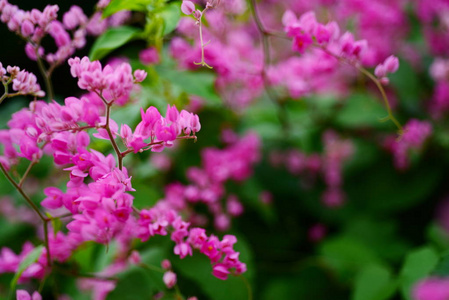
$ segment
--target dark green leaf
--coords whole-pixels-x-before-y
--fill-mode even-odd
[[[387,157],[382,161],[377,160],[377,163],[370,165],[369,173],[363,170],[352,175],[348,180],[352,184],[348,186],[347,191],[351,199],[363,199],[362,205],[372,212],[394,212],[415,205],[421,201],[425,201],[435,188],[440,181],[442,173],[437,163],[431,162],[423,163],[407,172],[399,173],[395,170],[390,161],[391,157]]]
[[[380,100],[366,94],[359,94],[355,93],[347,99],[336,117],[335,122],[340,126],[357,129],[364,128],[389,128],[393,126],[389,123],[384,123],[379,120],[387,116],[387,111],[381,103]]]
[[[141,268],[133,267],[132,268],[124,272],[119,275],[119,279],[114,290],[110,293],[108,295],[106,299],[109,300],[125,300],[146,299],[150,299],[153,292],[152,281],[146,270]]]
[[[416,71],[407,61],[401,60],[400,62],[400,66],[397,72],[389,76],[390,78],[391,84],[396,90],[401,100],[401,104],[406,107],[408,111],[415,113],[419,112],[420,106],[419,102],[423,99],[420,94],[420,89],[423,85]]]
[[[371,250],[371,249],[355,239],[348,237],[338,237],[324,242],[321,247],[320,251],[322,255],[322,258],[327,265],[333,269],[339,276],[341,280],[345,282],[353,279],[356,272],[367,265],[380,262],[380,261],[376,253]]]
[[[428,239],[432,242],[439,248],[444,249],[444,250],[449,249],[449,236],[447,230],[444,229],[436,224],[431,224],[428,229],[427,231],[427,235]]]
[[[442,277],[449,277],[449,254],[445,254],[441,259],[441,260],[431,274],[434,275]]]

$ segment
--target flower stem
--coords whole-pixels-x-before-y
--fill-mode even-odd
[[[34,161],[31,161],[22,177],[19,182],[18,185],[20,187],[22,187],[24,182],[26,179],[28,175],[32,168],[37,162],[33,160]]]
[[[271,58],[269,39],[270,36],[278,36],[266,30],[261,20],[257,10],[256,1],[252,0],[250,2],[251,10],[252,14],[261,37],[263,49],[263,66],[261,72],[264,88],[268,97],[278,108],[277,112],[278,118],[280,122],[285,133],[287,134],[289,130],[289,126],[288,115],[284,104],[278,98],[270,86],[267,74],[267,68],[271,63]]]
[[[204,50],[207,43],[205,45],[203,41],[202,28],[202,19],[203,15],[208,9],[208,7],[207,7],[201,12],[201,16],[198,19],[199,28],[199,32],[201,47],[201,62],[194,62],[195,65],[199,65],[209,67],[207,68],[211,69],[214,67],[212,67],[205,62],[205,57]]]
[[[39,69],[41,73],[44,78],[45,83],[47,92],[48,94],[48,100],[50,101],[54,99],[54,93],[52,84],[51,79],[51,74],[49,74],[46,70],[43,62],[42,59],[38,53],[39,44],[36,48],[36,52],[37,62]]]
[[[122,159],[123,161],[123,156],[117,144],[110,128],[109,119],[110,121],[110,114],[111,104],[107,103],[109,104],[106,104],[106,123],[105,128],[107,132],[113,148],[117,156],[118,163],[118,167],[121,171],[123,167]]]
[[[40,211],[39,209],[24,191],[9,174],[6,170],[2,163],[0,163],[0,168],[5,176],[8,180],[16,189],[37,214],[44,224],[44,235],[45,233],[44,241],[45,247],[47,251],[47,260],[48,266],[51,266],[51,258],[48,237],[48,221],[51,219],[46,218]]]
[[[253,299],[252,290],[251,286],[248,281],[247,278],[242,275],[243,276],[238,276],[241,278],[245,285],[248,291],[248,300],[252,300]]]

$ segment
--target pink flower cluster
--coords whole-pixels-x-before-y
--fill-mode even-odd
[[[447,56],[447,49],[449,46],[449,36],[448,27],[449,29],[448,15],[449,3],[444,0],[436,0],[430,1],[420,0],[416,2],[415,10],[423,26],[424,35],[432,53],[438,56]]]
[[[432,278],[428,278],[419,282],[414,288],[413,292],[413,296],[415,300],[445,300],[449,299],[449,279],[445,278],[440,278],[434,277]]]
[[[338,95],[343,97],[347,94],[355,75],[354,71],[344,67],[334,56],[341,57],[364,66],[373,67],[384,62],[391,53],[403,51],[416,56],[410,49],[404,46],[403,40],[408,32],[407,16],[404,10],[404,4],[385,0],[362,3],[358,0],[330,1],[309,1],[299,0],[259,2],[256,9],[263,20],[264,35],[269,35],[270,49],[270,64],[265,66],[260,36],[253,22],[249,22],[236,24],[234,16],[245,9],[245,1],[236,0],[221,2],[219,8],[202,15],[195,7],[194,3],[202,4],[198,1],[183,1],[182,8],[185,14],[193,14],[196,19],[201,16],[206,19],[209,26],[203,26],[203,40],[209,42],[204,49],[205,62],[213,68],[217,75],[216,86],[220,94],[227,104],[235,109],[240,109],[247,106],[264,92],[262,70],[267,76],[269,85],[276,87],[287,87],[287,94],[281,89],[280,97],[289,97],[298,98],[315,93]],[[177,29],[184,37],[173,39],[170,45],[171,55],[185,68],[194,69],[199,67],[195,63],[201,59],[201,48],[195,21],[190,18],[182,18]],[[283,20],[294,40],[293,46],[296,51],[306,51],[300,57],[292,55],[291,51],[287,51],[287,44],[280,36],[281,25],[277,16],[287,10]],[[319,23],[311,11],[319,11],[321,16],[329,16],[333,22]],[[357,24],[353,34],[348,32],[340,34],[345,26],[349,27],[352,23]],[[309,48],[314,38],[317,47]],[[329,53],[323,52],[319,47],[325,48]],[[355,36],[359,36],[363,38],[357,41]],[[299,19],[294,14],[302,15]]]
[[[130,127],[126,124],[121,127],[120,135],[128,149],[132,149],[135,153],[150,149],[155,152],[160,152],[166,147],[172,147],[173,143],[180,135],[184,134],[184,137],[189,137],[192,133],[192,137],[195,137],[195,135],[201,128],[198,115],[190,113],[184,110],[180,112],[173,106],[168,105],[165,119],[161,115],[155,107],[150,107],[145,111],[141,108],[141,114],[142,120],[136,127],[134,134]],[[145,141],[149,139],[149,143]]]
[[[182,221],[181,217],[172,209],[166,207],[163,202],[159,202],[154,208],[147,210],[141,210],[138,222],[137,235],[143,242],[156,235],[166,235],[170,234],[171,239],[175,242],[174,253],[182,258],[192,254],[193,248],[198,250],[209,258],[213,266],[213,275],[220,279],[225,280],[231,272],[236,275],[241,274],[246,271],[246,265],[238,260],[239,253],[234,250],[233,247],[237,240],[235,236],[231,235],[225,235],[221,241],[214,235],[207,236],[206,231],[202,228],[189,228],[190,223]]]
[[[90,61],[88,57],[84,57],[81,59],[78,57],[68,59],[68,62],[71,68],[71,73],[73,77],[78,78],[78,86],[82,89],[94,92],[99,95],[100,95],[110,104],[115,101],[120,104],[124,104],[128,99],[135,82],[142,82],[146,76],[146,72],[140,70],[136,70],[133,75],[130,63],[123,63],[114,68],[107,64],[103,69],[99,61]]]
[[[14,91],[21,95],[31,95],[37,97],[45,97],[45,92],[41,90],[40,86],[37,82],[37,79],[35,75],[24,70],[20,70],[20,68],[16,66],[9,66],[5,69],[0,61],[0,77],[3,85],[6,86],[12,82],[12,87]],[[6,94],[7,97],[12,96],[7,94]]]
[[[57,65],[63,63],[69,56],[73,54],[76,48],[82,48],[85,44],[85,36],[84,29],[80,29],[73,34],[73,41],[62,22],[57,21],[57,13],[59,9],[58,5],[46,6],[42,12],[36,9],[29,11],[22,10],[15,5],[9,4],[7,0],[2,0],[0,4],[1,17],[0,18],[2,22],[7,23],[9,29],[26,39],[28,42],[25,49],[30,59],[36,60],[38,55],[45,58],[48,63]],[[44,56],[44,50],[40,45],[42,40],[47,34],[53,38],[58,49],[55,53],[50,53]],[[79,7],[76,9],[86,18]],[[66,17],[65,19],[71,19]]]
[[[226,196],[225,183],[230,180],[238,182],[245,180],[251,175],[253,166],[260,158],[260,139],[253,133],[249,133],[239,139],[235,134],[230,132],[231,138],[227,140],[229,144],[225,149],[207,148],[202,152],[202,168],[192,167],[188,169],[187,174],[190,184],[184,185],[177,183],[169,184],[166,188],[166,196],[160,202],[178,211],[184,211],[190,215],[191,222],[203,226],[206,220],[203,215],[193,214],[189,208],[188,203],[196,204],[203,203],[207,205],[209,212],[213,214],[215,227],[219,230],[227,230],[231,224],[231,217],[235,217],[243,213],[243,206],[236,195],[231,194]],[[221,205],[221,198],[225,198],[225,204]]]
[[[415,151],[419,151],[423,148],[424,144],[431,135],[433,131],[432,125],[426,121],[420,121],[415,119],[411,119],[404,127],[404,132],[401,137],[397,138],[392,136],[386,140],[386,147],[393,153],[395,166],[399,169],[406,169],[409,165],[409,156],[410,152]]]
[[[57,20],[59,8],[57,5],[47,5],[42,12],[34,8],[30,11],[24,11],[17,6],[11,4],[6,0],[0,0],[0,20],[8,25],[8,29],[27,40],[25,51],[30,59],[36,60],[38,56],[44,58],[53,68],[65,62],[76,50],[84,47],[86,43],[86,36],[88,33],[92,35],[98,35],[102,33],[109,27],[117,26],[123,23],[129,16],[129,12],[120,12],[106,19],[101,19],[101,11],[97,12],[89,19],[80,7],[75,5],[71,7],[69,11],[64,14],[62,22]],[[40,42],[48,35],[52,37],[57,48],[56,52],[46,54]]]
[[[133,133],[130,127],[124,123],[119,134],[117,124],[111,119],[108,113],[112,105],[126,102],[135,82],[143,80],[147,73],[136,71],[134,79],[129,64],[123,63],[115,69],[108,65],[103,69],[99,62],[91,62],[87,59],[71,59],[72,72],[79,78],[79,86],[94,91],[80,99],[73,97],[66,98],[63,106],[55,102],[47,103],[40,101],[31,102],[29,108],[25,108],[14,114],[8,123],[9,129],[0,131],[0,138],[5,152],[0,158],[2,165],[8,169],[19,162],[21,156],[35,163],[45,154],[53,156],[55,164],[61,166],[70,173],[66,191],[53,187],[44,188],[45,197],[40,204],[52,212],[72,213],[72,220],[67,224],[68,233],[49,234],[50,259],[65,262],[77,247],[84,242],[91,241],[107,244],[114,238],[121,239],[125,243],[137,235],[129,234],[141,227],[132,215],[133,196],[129,192],[134,191],[131,185],[131,179],[126,169],[117,167],[113,154],[106,155],[89,148],[90,138],[85,129],[96,129],[95,137],[113,140],[120,136],[127,149],[119,155],[146,150],[161,151],[164,147],[173,145],[173,141],[182,133],[186,137],[200,131],[199,117],[184,110],[180,112],[173,106],[168,106],[166,117],[162,117],[154,106],[142,111],[142,120]],[[3,272],[15,272],[20,262],[33,246],[28,245],[15,260],[10,249],[3,250],[4,264]],[[47,266],[47,249],[44,249],[38,263],[27,269],[22,278],[41,278]],[[95,78],[89,77],[89,70],[96,74]],[[182,224],[180,217],[176,216],[177,224]]]
[[[337,23],[333,21],[326,24],[319,23],[316,18],[314,12],[309,12],[302,14],[298,20],[292,11],[287,10],[284,14],[283,18],[283,22],[287,36],[293,38],[293,50],[303,54],[309,48],[313,45],[323,48],[326,51],[336,57],[346,59],[352,63],[362,63],[365,52],[369,49],[367,40],[355,40],[353,34],[348,31],[340,35],[340,29]],[[385,61],[377,66],[375,70],[376,76],[380,78],[383,83],[388,83],[387,74],[396,72],[399,66],[399,62],[397,58],[393,56],[389,56]]]
[[[340,207],[344,202],[345,198],[345,194],[342,188],[343,183],[342,172],[343,164],[351,157],[354,152],[354,146],[350,140],[340,138],[336,132],[329,130],[324,133],[322,139],[323,139],[324,149],[322,154],[314,153],[309,155],[296,150],[291,150],[285,154],[277,152],[272,153],[270,159],[272,164],[275,166],[285,165],[288,171],[295,175],[300,175],[302,180],[303,186],[307,188],[313,184],[317,176],[321,175],[328,188],[322,195],[322,200],[325,205],[329,207]]]
[[[346,62],[353,66],[372,66],[374,61],[380,63],[376,69],[383,83],[388,83],[387,73],[395,72],[399,64],[397,58],[392,56],[382,63],[379,62],[378,52],[372,46],[368,47],[368,43],[365,39],[357,41],[351,32],[341,33],[340,27],[335,20],[325,24],[318,22],[313,11],[304,12],[298,19],[292,11],[288,10],[283,15],[282,22],[287,36],[293,39],[292,47],[294,52],[300,52],[301,56],[291,56],[285,53],[281,53],[276,64],[268,68],[268,76],[270,84],[274,86],[285,86],[290,96],[294,98],[298,98],[315,93],[345,96],[348,92],[348,88],[356,72],[347,68],[341,61]],[[371,33],[370,37],[375,36]]]

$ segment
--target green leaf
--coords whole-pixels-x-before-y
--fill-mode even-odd
[[[328,240],[323,243],[320,249],[324,263],[336,271],[339,277],[344,282],[351,281],[357,271],[358,272],[361,268],[374,263],[379,263],[380,261],[376,253],[362,243],[355,239],[348,237],[338,237],[333,239]]]
[[[135,198],[134,198],[133,202],[136,207],[140,209],[147,207],[151,207],[156,204],[159,200],[163,198],[163,194],[162,194],[153,186],[148,184],[148,182],[142,181],[133,182],[133,186],[138,192],[134,193]],[[149,169],[153,168],[149,163],[146,167],[144,164],[144,167]]]
[[[12,291],[13,293],[16,287],[17,283],[17,282],[20,277],[25,270],[34,263],[36,262],[41,255],[44,248],[44,247],[45,246],[41,245],[34,249],[29,253],[27,255],[22,261],[19,266],[17,271],[10,284],[11,293]]]
[[[174,30],[175,30],[178,24],[181,17],[181,13],[180,8],[181,4],[178,2],[174,2],[165,6],[159,14],[162,18],[164,22],[164,28],[163,35],[166,35],[170,33]]]
[[[395,291],[397,286],[396,282],[392,279],[392,275],[390,270],[383,266],[376,264],[372,264],[374,265],[369,265],[362,269],[358,274],[355,280],[354,292],[352,296],[352,300],[382,300],[389,299]]]
[[[411,294],[411,290],[414,284],[419,280],[427,276],[434,269],[437,264],[439,259],[438,255],[434,249],[430,247],[425,247],[413,251],[408,254],[405,259],[405,262],[401,270],[400,275],[401,290],[404,297],[409,300],[412,300]]]
[[[133,267],[128,270],[118,275],[119,279],[114,290],[110,293],[108,295],[106,299],[109,300],[121,300],[150,299],[150,297],[153,292],[152,280],[145,270],[135,267]]]
[[[148,5],[155,1],[153,0],[135,0],[131,1],[127,0],[112,0],[103,12],[102,17],[106,18],[118,12],[123,10],[134,11],[142,11],[140,12],[146,11]]]
[[[396,212],[413,206],[427,199],[435,189],[441,180],[442,176],[442,170],[439,166],[437,160],[429,160],[421,163],[407,172],[398,173],[391,164],[391,157],[385,157],[385,159],[379,160],[359,171],[353,174],[346,180],[352,184],[348,185],[347,192],[350,199],[363,199],[360,204],[368,211],[377,213]],[[365,171],[369,166],[369,172]]]
[[[355,93],[349,97],[337,115],[335,121],[339,125],[348,128],[357,129],[369,127],[376,128],[387,128],[392,127],[391,122],[384,123],[379,120],[387,116],[387,111],[381,103],[380,100],[366,94]]]
[[[154,244],[151,248],[141,252],[141,262],[145,264],[150,267],[145,269],[145,270],[150,278],[152,283],[157,290],[162,290],[167,289],[163,281],[163,273],[156,270],[161,267],[161,263],[167,256],[167,250],[161,246],[154,246]]]
[[[423,91],[423,86],[425,86],[422,81],[419,77],[415,69],[407,62],[403,60],[400,60],[400,66],[397,72],[389,76],[391,84],[396,90],[401,100],[401,105],[405,107],[409,111],[413,113],[419,113],[421,105],[420,105],[422,97]]]
[[[106,56],[106,55],[130,41],[136,38],[141,34],[141,30],[137,28],[126,26],[120,26],[122,27],[110,28],[98,38],[93,45],[89,54],[89,58],[92,60],[99,60]]]
[[[60,218],[52,218],[51,221],[54,233],[55,238],[57,233],[62,227],[62,220],[61,222]]]
[[[361,216],[357,218],[353,216],[345,225],[344,232],[344,236],[350,237],[362,243],[376,253],[381,258],[393,262],[401,261],[409,249],[410,246],[407,243],[397,232],[397,223],[391,220],[380,220],[377,218],[373,218],[365,216]]]
[[[79,247],[77,249],[72,256],[72,258],[79,266],[81,271],[87,273],[96,271],[93,267],[94,263],[93,261],[95,252],[97,245],[93,242],[85,242]]]
[[[437,224],[432,224],[428,227],[427,232],[427,236],[428,240],[432,242],[437,248],[447,250],[445,249],[449,249],[449,235],[447,231],[443,228]]]
[[[245,206],[251,207],[259,213],[263,217],[265,221],[272,224],[277,218],[277,216],[273,210],[270,206],[263,203],[260,199],[260,194],[263,190],[262,186],[254,178],[250,178],[243,183],[238,187],[242,192],[243,197],[242,200]]]
[[[433,275],[441,277],[448,277],[449,275],[449,254],[445,254],[441,259],[441,260],[432,272],[432,276]]]
[[[262,290],[262,293],[259,292],[262,300],[271,300],[276,299],[289,300],[293,299],[308,300],[335,300],[340,299],[338,289],[329,277],[325,270],[316,265],[312,261],[303,263],[300,269],[294,272],[288,272],[288,274],[279,274],[261,286]],[[273,274],[266,274],[267,277]],[[349,298],[346,297],[342,299],[346,300]]]
[[[208,72],[198,72],[184,71],[176,70],[174,66],[167,67],[163,67],[157,66],[156,69],[161,78],[168,80],[171,84],[180,88],[188,94],[202,97],[208,104],[213,105],[217,105],[221,104],[221,100],[217,94],[214,88],[215,74]]]

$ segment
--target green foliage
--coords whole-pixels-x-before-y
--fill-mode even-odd
[[[362,171],[363,176],[359,173],[355,174],[354,177],[350,178],[352,184],[348,185],[348,193],[352,199],[360,199],[364,207],[373,213],[386,213],[393,212],[412,207],[421,201],[423,201],[434,191],[440,180],[442,174],[440,169],[435,163],[423,163],[416,172],[411,171],[403,173],[397,173],[390,162],[385,161],[392,158],[385,158],[384,161],[378,160],[369,166],[369,172]]]
[[[146,11],[148,6],[154,3],[157,0],[135,0],[131,1],[127,0],[112,0],[103,12],[102,16],[105,18],[110,16],[120,11],[126,10],[131,11],[137,11],[142,12]]]
[[[365,267],[360,271],[355,279],[354,290],[352,298],[354,300],[383,300],[388,299],[392,296],[395,291],[396,287],[396,282],[392,280],[392,275],[389,269],[382,265],[373,264]]]
[[[106,299],[109,300],[126,300],[145,299],[149,299],[149,296],[153,293],[152,281],[146,270],[138,267],[132,267],[124,272],[118,275],[118,280],[115,289],[110,293],[108,295]]]
[[[163,7],[163,8],[159,13],[159,14],[162,18],[164,23],[164,28],[163,35],[166,35],[170,33],[175,30],[181,17],[181,13],[180,9],[181,3],[179,2],[173,2]]]
[[[141,30],[137,28],[126,26],[120,26],[122,27],[110,28],[97,39],[91,49],[89,55],[90,60],[99,60],[103,58],[113,51],[124,45],[133,39],[138,38],[141,34]]]
[[[396,90],[401,100],[401,104],[409,111],[413,113],[419,113],[421,108],[420,100],[422,97],[422,88],[419,76],[414,70],[412,66],[408,62],[404,60],[400,60],[400,67],[396,73],[392,74],[390,80],[392,85]]]
[[[312,299],[316,300],[341,299],[338,290],[333,285],[331,280],[324,270],[317,266],[310,263],[306,265],[295,274],[271,280],[265,287],[263,285],[262,300],[281,299]]]
[[[387,128],[391,128],[391,123],[381,122],[381,121],[386,115],[386,110],[378,98],[366,94],[354,93],[349,96],[344,102],[343,106],[336,116],[335,121],[336,125],[347,128],[360,130],[366,128],[375,128],[380,129]]]
[[[428,275],[436,266],[438,262],[439,257],[435,250],[430,247],[425,247],[413,251],[408,254],[405,259],[404,264],[402,268],[399,276],[402,295],[406,298],[404,299],[412,300],[411,295],[411,290],[413,286],[418,280],[422,279]]]
[[[165,66],[156,67],[156,70],[159,76],[163,79],[169,82],[173,86],[179,88],[183,91],[190,95],[194,95],[199,96],[204,99],[207,105],[216,106],[220,105],[221,101],[216,92],[214,88],[214,84],[216,75],[210,72],[199,71],[195,72],[185,71],[181,71],[171,68],[167,65]]]
[[[32,250],[30,253],[28,253],[19,265],[18,269],[13,278],[10,284],[10,290],[12,294],[15,291],[17,283],[20,277],[25,270],[29,267],[36,262],[41,255],[44,248],[44,247],[45,246],[41,245]]]
[[[327,240],[321,245],[320,249],[321,257],[324,263],[334,270],[338,276],[340,280],[347,283],[352,281],[356,273],[367,266],[374,263],[381,263],[382,261],[378,256],[376,252],[362,243],[355,239],[350,237],[338,237],[336,238]]]

